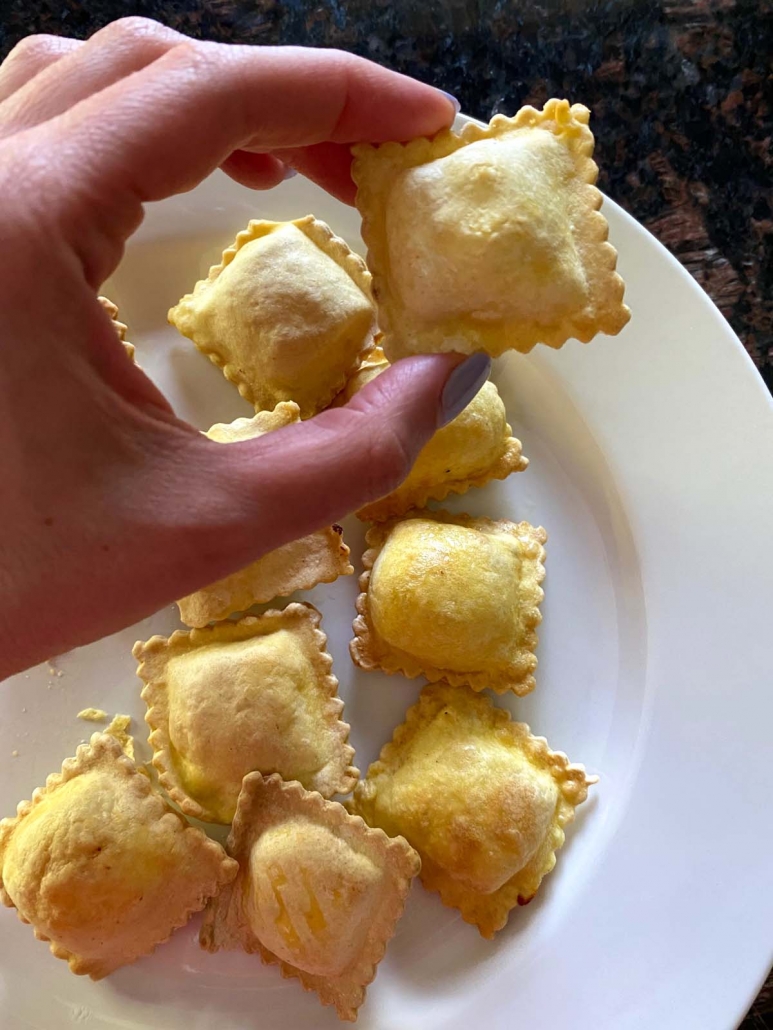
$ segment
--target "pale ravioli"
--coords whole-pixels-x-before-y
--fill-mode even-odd
[[[544,738],[533,736],[526,724],[513,722],[506,710],[496,709],[486,697],[443,683],[428,686],[357,788],[348,808],[390,834],[402,834],[422,856],[421,879],[426,888],[438,891],[444,904],[459,909],[465,921],[477,925],[482,936],[490,938],[506,924],[511,908],[529,902],[555,864],[555,853],[565,841],[564,829],[597,777],[588,777],[583,766],[570,764],[564,753],[551,751]]]
[[[220,264],[169,312],[169,320],[223,371],[256,410],[272,410],[278,402],[292,400],[299,405],[302,419],[311,417],[329,404],[354,367],[361,352],[371,344],[375,318],[369,273],[363,261],[323,223],[311,215],[289,222],[252,221],[224,253]]]
[[[571,336],[586,343],[598,333],[617,334],[631,316],[623,301],[624,283],[615,270],[617,253],[607,241],[608,224],[599,210],[603,198],[595,186],[598,170],[592,158],[594,144],[587,108],[560,100],[549,100],[542,111],[526,106],[511,119],[497,114],[487,127],[468,122],[459,135],[449,130],[405,144],[361,145],[354,147],[353,176],[358,186],[357,196],[386,355],[392,361],[410,354],[442,351],[502,353],[510,348],[525,352],[540,342],[558,348]]]
[[[350,728],[340,717],[343,709],[318,610],[308,604],[294,603],[284,609],[204,629],[173,633],[169,639],[157,636],[134,647],[146,705],[153,759],[163,787],[185,814],[207,821],[226,824],[232,822],[243,777],[249,772],[279,773],[327,796],[351,791],[359,772],[351,763],[355,752],[347,742]]]
[[[135,346],[126,340],[126,335],[128,331],[127,325],[118,319],[119,310],[116,304],[108,298],[100,295],[97,299],[111,320],[117,336],[123,344],[127,356],[133,361],[135,361]]]
[[[265,964],[278,964],[284,977],[297,977],[306,990],[315,991],[323,1005],[334,1005],[341,1019],[354,1021],[403,910],[410,883],[421,867],[417,853],[400,837],[390,838],[382,831],[368,828],[362,819],[349,815],[340,804],[323,800],[319,794],[306,792],[298,783],[283,783],[279,776],[246,776],[227,849],[240,865],[237,879],[208,907],[201,933],[201,946],[212,952],[224,947],[258,953]]]
[[[402,514],[411,508],[422,507],[429,500],[442,500],[451,493],[464,493],[472,487],[479,487],[494,479],[503,479],[512,473],[524,470],[529,462],[522,454],[521,442],[513,436],[499,392],[493,383],[487,382],[460,415],[438,431],[420,453],[409,475],[397,489],[387,496],[362,508],[357,514],[361,520],[379,521]],[[388,368],[389,364],[380,346],[375,346],[365,357],[337,401],[342,404],[349,400],[365,385]]]
[[[181,619],[188,626],[201,627],[212,621],[221,620],[236,612],[246,611],[255,604],[268,602],[277,597],[285,597],[299,590],[308,590],[319,584],[332,582],[340,576],[352,574],[354,570],[349,561],[350,550],[343,540],[341,526],[332,525],[274,549],[244,568],[177,601]],[[241,418],[229,424],[215,424],[205,435],[216,442],[227,444],[255,438],[299,420],[299,408],[294,402],[281,402],[272,412],[260,412],[250,419]]]
[[[17,816],[0,821],[0,898],[8,907],[15,907],[21,920],[32,924],[36,938],[49,942],[53,956],[67,960],[72,972],[98,979],[152,951],[235,876],[238,866],[219,845],[188,824],[152,791],[148,777],[141,775],[113,737],[97,733],[32,795],[32,800],[19,803]]]
[[[534,689],[536,627],[542,619],[538,608],[543,596],[545,530],[524,522],[496,521],[439,511],[417,511],[371,528],[365,537],[369,548],[365,553],[351,651],[355,664],[364,669],[446,680],[451,684],[523,695]]]

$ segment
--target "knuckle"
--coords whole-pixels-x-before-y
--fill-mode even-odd
[[[29,35],[17,43],[7,56],[7,61],[16,64],[23,64],[34,66],[42,64],[60,52],[62,44],[58,37],[44,34]]]
[[[210,56],[196,41],[187,39],[178,43],[174,48],[174,54],[182,61],[189,61],[196,64],[205,64],[210,60]]]
[[[129,16],[110,23],[91,37],[88,42],[89,47],[105,47],[152,57],[172,48],[182,38],[180,34],[156,21],[139,16]]]
[[[230,59],[227,53],[219,44],[215,44],[185,39],[172,47],[167,56],[170,70],[174,68],[189,83],[208,81],[215,85],[219,80]],[[247,121],[246,115],[242,109],[244,102],[240,103],[236,90],[230,100],[232,105],[228,115],[236,121],[236,112],[240,112],[243,121]]]
[[[190,67],[193,72],[203,74],[209,69],[214,67],[219,62],[219,51],[193,40],[185,39],[184,41],[176,44],[172,52],[177,60],[186,67]]]
[[[344,69],[354,68],[362,63],[362,59],[357,55],[345,50],[338,48],[330,48],[328,52],[332,59],[341,64]]]
[[[171,36],[172,32],[160,23],[151,19],[139,16],[127,16],[111,23],[92,37],[101,41],[117,39],[123,41],[127,40],[141,42]]]
[[[344,50],[339,48],[326,48],[328,58],[333,61],[342,65],[348,65],[352,56],[351,54]]]

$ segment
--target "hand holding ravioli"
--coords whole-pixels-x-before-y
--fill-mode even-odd
[[[340,51],[219,45],[194,41],[151,21],[135,18],[114,22],[84,42],[33,36],[19,44],[0,67],[0,194],[4,202],[0,252],[0,448],[4,455],[0,555],[5,594],[15,599],[0,614],[0,678],[109,633],[230,574],[286,543],[320,530],[396,487],[436,428],[456,415],[479,383],[479,368],[442,396],[458,357],[423,357],[384,376],[346,406],[318,420],[238,443],[223,462],[222,448],[176,417],[154,383],[128,358],[112,308],[97,301],[100,288],[119,264],[125,243],[142,221],[144,203],[189,190],[217,167],[256,189],[275,186],[293,166],[348,202],[353,199],[349,146],[365,138],[375,142],[437,132],[452,122],[454,105],[439,91]],[[342,268],[351,311],[338,359],[325,392],[296,399],[304,416],[328,403],[365,342],[374,316],[367,295]],[[321,247],[297,228],[285,234],[310,261]],[[281,398],[281,383],[273,382],[261,396]]]

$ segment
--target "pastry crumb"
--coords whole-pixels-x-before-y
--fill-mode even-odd
[[[104,731],[105,735],[113,736],[120,744],[124,752],[130,759],[134,760],[135,756],[134,745],[134,738],[128,731],[131,721],[131,716],[123,714],[116,714]]]
[[[104,710],[92,707],[89,707],[82,710],[77,714],[77,718],[85,721],[98,722],[108,721],[108,713]]]
[[[11,753],[11,757],[15,758],[19,757],[19,751],[15,748]]]

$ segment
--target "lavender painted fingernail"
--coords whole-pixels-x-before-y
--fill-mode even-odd
[[[461,104],[459,100],[452,94],[444,90],[440,90],[441,93],[448,98],[449,101],[454,105],[456,115],[460,112],[461,108]]]
[[[456,418],[472,400],[488,378],[491,370],[491,357],[483,352],[476,352],[454,368],[446,382],[441,395],[439,425],[441,427]]]
[[[286,181],[294,177],[298,174],[297,169],[287,165],[283,177],[283,181]]]

